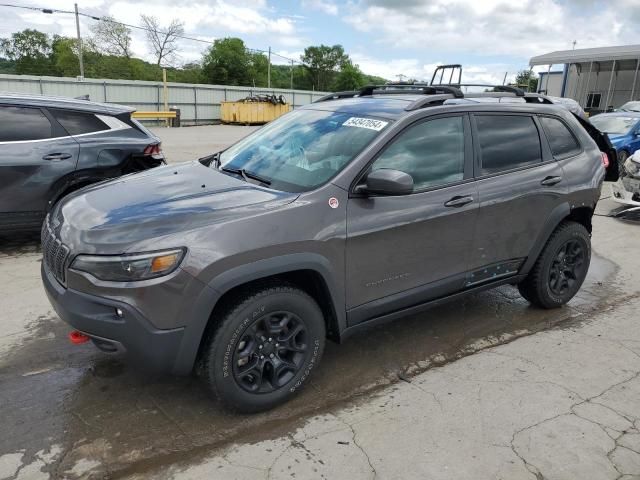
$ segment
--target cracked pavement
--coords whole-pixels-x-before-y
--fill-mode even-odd
[[[636,253],[638,224],[599,216],[594,218],[594,255],[589,277],[578,296],[565,308],[549,311],[530,308],[509,285],[359,334],[340,346],[329,344],[324,357],[309,386],[291,402],[263,415],[234,415],[224,412],[195,378],[152,377],[136,366],[102,354],[89,345],[71,347],[65,337],[69,329],[55,316],[40,287],[37,236],[13,239],[0,244],[0,281],[2,285],[0,323],[0,479],[246,479],[534,479],[640,479],[640,259]],[[598,208],[603,215],[617,206],[605,198]],[[189,135],[217,139],[200,128],[189,129]],[[174,137],[165,138],[165,149],[181,150]]]

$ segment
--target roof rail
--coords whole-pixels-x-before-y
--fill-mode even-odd
[[[447,100],[453,99],[457,98],[450,94],[436,94],[422,97],[416,100],[410,104],[405,108],[405,111],[412,111],[420,109],[425,107],[442,105]]]
[[[317,103],[327,101],[340,99],[347,98],[352,98],[358,95],[360,91],[342,91],[340,92],[336,92],[328,94],[313,101],[312,103]]]
[[[427,95],[450,94],[457,98],[463,98],[464,96],[462,91],[454,85],[437,85],[433,86],[423,83],[415,83],[399,84],[386,85],[369,85],[362,88],[359,93],[359,96],[371,96],[375,93],[384,94],[423,94]]]
[[[515,94],[517,96],[524,97],[526,92],[524,90],[517,87],[506,85],[479,84],[468,84],[450,84],[453,86],[458,88],[463,87],[481,87],[492,88],[498,92],[506,92]]]

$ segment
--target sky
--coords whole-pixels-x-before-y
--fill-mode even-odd
[[[340,44],[365,73],[397,81],[398,75],[423,80],[429,80],[436,65],[446,63],[463,64],[463,81],[467,83],[502,83],[505,73],[510,81],[518,71],[527,68],[530,57],[554,51],[576,48],[584,48],[638,43],[640,36],[640,0],[346,0],[78,0],[79,11],[97,16],[112,15],[116,20],[139,25],[141,13],[153,15],[165,26],[174,18],[184,21],[185,35],[211,41],[217,38],[236,36],[242,38],[248,47],[267,51],[269,46],[276,53],[298,61],[306,45]],[[73,15],[44,13],[0,6],[0,37],[25,28],[34,28],[52,34],[75,36],[75,20]],[[2,0],[17,5],[73,10],[73,0]],[[205,43],[181,40],[178,61],[184,63],[200,59]],[[151,59],[142,32],[134,30],[132,46],[135,56]],[[80,29],[86,34],[94,20],[83,18]],[[274,64],[288,61],[273,55]]]

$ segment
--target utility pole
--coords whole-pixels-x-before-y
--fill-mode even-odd
[[[82,40],[80,33],[80,26],[79,19],[78,6],[75,2],[75,14],[77,34],[78,48],[80,76],[83,80],[84,78],[83,52]]]
[[[268,88],[272,87],[271,86],[271,48],[269,45],[268,52]]]
[[[402,82],[404,78],[407,75],[402,74],[398,74],[394,76],[398,77],[400,83],[401,82]]]
[[[290,89],[293,90],[293,78],[294,66],[294,62],[295,61],[291,60],[290,78]]]
[[[505,73],[503,80],[502,85],[505,85],[508,73],[508,71],[506,72]]]

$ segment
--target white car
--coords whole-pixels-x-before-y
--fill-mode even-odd
[[[626,160],[623,167],[624,172],[620,172],[620,177],[618,181],[611,185],[612,196],[615,201],[622,204],[633,206],[640,207],[640,150],[637,151]]]

